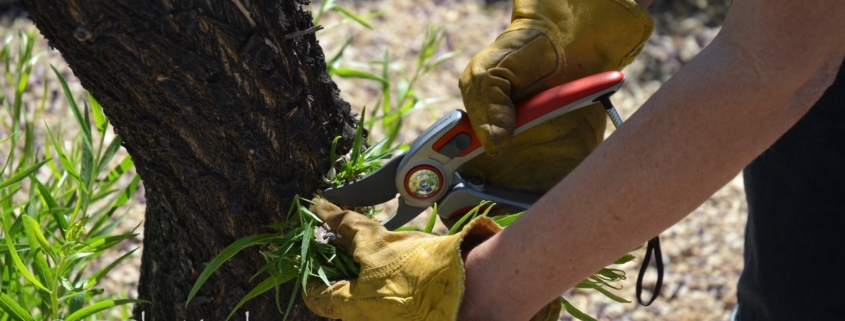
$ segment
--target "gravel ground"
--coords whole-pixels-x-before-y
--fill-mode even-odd
[[[409,114],[399,139],[409,142],[440,116],[453,109],[463,108],[456,80],[473,55],[491,42],[510,22],[510,2],[449,0],[420,1],[402,0],[390,1],[338,0],[338,4],[361,14],[380,12],[384,14],[370,19],[375,30],[369,30],[353,24],[323,31],[317,36],[327,55],[331,57],[348,36],[354,39],[342,58],[342,66],[360,66],[361,62],[380,61],[387,49],[392,62],[413,69],[425,29],[432,23],[445,27],[447,33],[440,53],[460,51],[459,55],[448,61],[419,81],[415,91],[424,98],[441,97],[443,101]],[[660,298],[648,308],[633,304],[618,304],[593,291],[576,290],[564,294],[575,306],[600,320],[727,320],[736,302],[736,283],[742,267],[743,232],[747,211],[741,177],[737,177],[684,219],[661,234],[663,253],[666,271]],[[623,71],[628,79],[623,88],[613,99],[623,118],[627,118],[675,72],[713,39],[728,7],[728,2],[723,0],[687,0],[679,1],[655,0],[650,11],[655,18],[656,29],[640,57]],[[336,79],[344,97],[359,111],[364,106],[375,106],[381,86],[371,81],[351,79]],[[108,290],[121,296],[135,296],[140,258],[139,250],[131,259],[110,274],[104,285]],[[635,301],[634,284],[639,263],[630,263],[623,268],[630,278],[622,283],[623,289],[616,292],[625,298]],[[121,226],[129,230],[143,220],[143,197],[136,195],[137,199],[129,217]],[[51,123],[58,122],[69,113],[65,103],[60,98],[47,113]],[[105,260],[117,258],[128,250],[141,245],[142,240],[140,236],[105,256]],[[54,65],[66,68],[57,52],[51,51],[47,58]],[[327,27],[340,19],[338,15],[328,13],[320,23]],[[646,288],[652,287],[655,281],[653,270],[645,279]],[[1,22],[3,35],[9,34],[11,22],[7,20]],[[78,92],[82,91],[77,81],[70,77],[71,86]],[[376,128],[371,134],[373,138],[379,138],[381,134]],[[641,250],[634,253],[641,259],[645,251]],[[572,320],[565,312],[560,320]],[[394,72],[391,77],[398,79],[400,73]],[[38,46],[47,47],[43,38]],[[416,222],[424,222],[426,217],[420,217]]]

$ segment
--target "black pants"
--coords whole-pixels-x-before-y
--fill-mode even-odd
[[[745,168],[744,175],[749,212],[745,238],[745,268],[739,280],[737,321],[773,320],[845,320],[845,68],[841,67],[835,82],[809,112],[792,128],[771,147]]]

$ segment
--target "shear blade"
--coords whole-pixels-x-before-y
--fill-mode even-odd
[[[429,207],[416,207],[405,204],[403,197],[399,197],[399,204],[397,212],[390,217],[381,222],[388,230],[394,230],[406,224],[416,217],[421,213]]]
[[[397,193],[395,183],[397,168],[406,154],[402,154],[393,159],[383,166],[378,170],[363,178],[335,188],[331,188],[324,190],[323,197],[332,202],[339,205],[358,206],[370,206],[383,203],[395,198]]]

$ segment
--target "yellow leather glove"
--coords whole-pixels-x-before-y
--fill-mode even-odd
[[[654,24],[648,13],[632,0],[514,0],[512,23],[496,40],[473,58],[460,78],[460,85],[465,106],[476,134],[489,155],[481,155],[458,170],[465,176],[483,178],[487,183],[527,192],[544,193],[575,168],[603,139],[607,116],[600,105],[589,106],[560,116],[513,137],[515,117],[514,103],[557,85],[605,71],[619,70],[634,60],[651,34]]]
[[[487,217],[480,217],[467,224],[460,233],[449,236],[437,236],[420,232],[389,232],[378,222],[355,212],[345,211],[322,199],[316,199],[311,211],[326,222],[333,231],[341,236],[332,242],[344,247],[360,265],[359,279],[337,281],[329,288],[319,281],[310,282],[303,299],[309,309],[320,316],[348,321],[396,320],[441,321],[456,320],[464,290],[464,268],[461,252],[470,250],[502,229]],[[561,309],[560,300],[555,300],[536,315],[532,320],[557,320]]]

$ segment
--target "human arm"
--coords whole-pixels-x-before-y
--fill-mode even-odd
[[[845,13],[835,1],[794,2],[786,1],[738,1],[734,2],[721,33],[712,43],[668,82],[606,142],[510,227],[471,251],[467,259],[467,284],[460,320],[520,320],[544,303],[682,218],[733,177],[744,166],[771,144],[800,118],[831,82],[843,57],[843,37],[835,31],[845,28],[841,18]],[[511,312],[501,307],[514,307]]]

